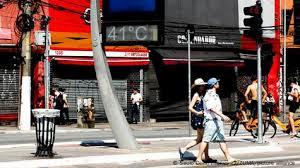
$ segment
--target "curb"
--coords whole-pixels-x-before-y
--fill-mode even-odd
[[[195,136],[191,137],[174,137],[154,138],[136,138],[136,141],[140,143],[158,142],[167,141],[177,141],[192,140],[196,138]],[[60,142],[56,142],[55,141],[54,146],[74,145],[81,145],[86,142],[86,143],[90,143],[92,145],[82,145],[85,146],[93,146],[93,144],[117,143],[115,139],[107,139],[105,140],[85,141],[78,141]],[[0,149],[6,149],[22,147],[35,147],[36,145],[36,143],[28,143],[24,144],[20,144],[4,145],[0,145]],[[243,139],[253,138],[250,136],[237,136],[235,137],[228,137],[227,140],[228,141],[251,142]],[[269,142],[271,143],[259,144],[256,145],[260,146],[264,146],[273,145],[273,142]]]

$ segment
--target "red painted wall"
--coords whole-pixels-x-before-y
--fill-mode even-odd
[[[279,29],[275,29],[275,39],[264,39],[265,42],[268,42],[273,44],[273,53],[274,51],[275,55],[273,58],[273,63],[267,77],[267,92],[272,93],[277,103],[279,100],[279,89],[278,85],[280,78],[279,80],[280,64],[280,31]],[[254,40],[243,35],[241,41],[241,49],[244,50],[256,51],[257,47],[257,45],[255,41]],[[275,18],[274,23],[275,21],[275,26],[279,27],[280,25],[280,18],[281,20],[280,11],[280,0],[275,0],[275,7],[274,5],[275,11]]]
[[[275,29],[275,38],[273,42],[273,50],[275,54],[275,55],[273,58],[273,64],[268,75],[268,92],[272,93],[277,103],[278,108],[279,106],[279,94],[280,88],[279,90],[280,77],[279,79],[280,73],[280,56],[281,58],[280,49],[281,49],[280,44],[280,29],[278,28],[279,29]],[[280,0],[276,0],[275,3],[275,25],[276,27],[280,27],[281,13],[280,4]]]
[[[1,9],[0,10],[0,33],[1,31],[2,35],[0,35],[0,44],[16,44],[17,42],[17,38],[14,29],[15,25],[15,21],[19,10],[17,6],[17,4],[7,4]]]

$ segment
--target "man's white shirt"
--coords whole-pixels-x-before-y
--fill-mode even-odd
[[[141,100],[142,100],[142,97],[140,93],[135,93],[137,94],[132,93],[131,96],[132,104],[133,104],[137,103],[135,104],[139,105]]]
[[[212,89],[208,89],[206,93],[203,99],[204,99],[204,114],[205,118],[210,119],[218,118],[216,119],[221,120],[221,117],[210,110],[211,109],[215,109],[222,112],[222,108],[221,101],[218,94],[213,90]]]

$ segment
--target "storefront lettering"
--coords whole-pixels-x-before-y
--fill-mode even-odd
[[[125,57],[148,57],[148,53],[144,52],[125,52]]]
[[[64,54],[63,50],[55,50],[55,55],[60,56],[62,56]]]
[[[194,38],[191,42],[191,44],[216,44],[216,36],[194,36]],[[185,35],[179,35],[178,34],[177,39],[178,44],[185,44],[187,43],[187,39],[186,39]]]

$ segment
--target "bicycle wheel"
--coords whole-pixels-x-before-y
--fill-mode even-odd
[[[265,127],[263,134],[265,136],[269,138],[273,138],[275,135],[277,131],[277,127],[274,121],[270,120],[272,121],[266,121],[264,124],[264,129]]]
[[[251,129],[250,132],[253,137],[253,138],[257,138],[258,134],[258,124],[257,126]],[[263,129],[262,127],[262,133],[264,133],[265,127],[265,126],[266,125],[262,124]]]
[[[253,137],[253,138],[257,138],[258,134],[258,128],[258,127],[251,130],[250,131],[250,132]]]
[[[234,120],[231,125],[231,128],[229,132],[229,136],[235,136],[238,130],[239,126],[239,121],[235,120]]]

